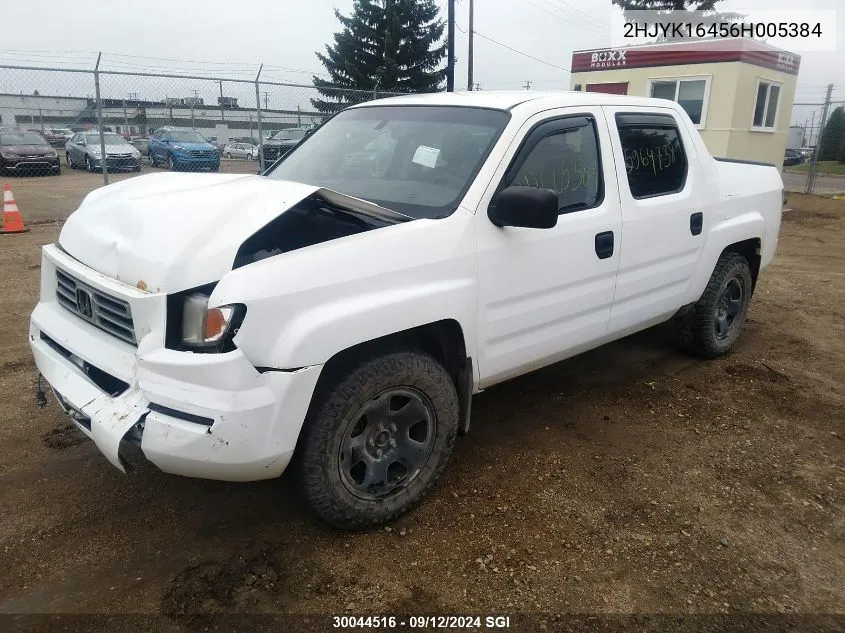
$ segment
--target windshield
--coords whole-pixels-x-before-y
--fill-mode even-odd
[[[39,135],[31,132],[11,132],[13,133],[5,132],[0,137],[0,145],[44,145],[45,143],[44,139]]]
[[[306,130],[284,130],[275,133],[270,140],[300,140],[306,136]]]
[[[105,145],[119,145],[126,144],[126,140],[122,137],[113,133],[106,133],[102,135]],[[90,145],[100,145],[100,134],[86,134],[86,143]]]
[[[349,109],[338,114],[301,143],[267,174],[270,178],[294,181],[326,188],[367,200],[416,218],[444,217],[453,212],[508,120],[510,115],[503,111],[477,108],[432,106],[376,106]]]
[[[208,142],[203,136],[196,132],[191,130],[173,130],[169,132],[170,140],[176,142],[199,143],[206,143]]]

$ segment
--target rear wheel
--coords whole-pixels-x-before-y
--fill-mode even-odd
[[[232,156],[231,153],[226,153],[224,157],[227,159],[231,160]]]
[[[417,503],[432,487],[444,469],[454,446],[458,427],[458,399],[455,387],[448,373],[433,357],[420,352],[398,351],[363,361],[353,371],[319,390],[303,429],[298,460],[306,499],[320,517],[334,526],[349,530],[360,530],[391,520]]]
[[[66,162],[69,168],[74,169],[75,167],[73,163],[69,152],[66,152]]]
[[[705,358],[715,358],[728,352],[739,337],[744,323],[752,291],[752,280],[749,262],[739,253],[726,252],[720,257],[702,296],[692,308],[681,316],[676,317],[673,324],[680,344],[687,350]]]

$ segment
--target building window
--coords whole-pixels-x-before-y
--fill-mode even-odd
[[[779,103],[779,99],[781,88],[779,84],[760,80],[757,85],[756,97],[752,125],[752,129],[767,130],[774,130],[776,125],[776,117]]]
[[[709,77],[685,79],[687,78],[656,79],[649,81],[649,97],[667,99],[677,102],[687,113],[694,124],[698,127],[704,127],[706,119],[707,105],[709,94]]]

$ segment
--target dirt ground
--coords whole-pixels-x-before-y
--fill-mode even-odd
[[[59,227],[48,224],[0,240],[0,548],[0,619],[0,624],[35,625],[10,614],[78,614],[78,619],[37,620],[42,629],[95,631],[95,622],[79,614],[133,614],[145,624],[131,630],[217,630],[210,616],[232,614],[312,614],[312,619],[261,620],[249,630],[294,630],[292,622],[309,622],[318,630],[333,630],[328,615],[443,613],[497,614],[535,618],[523,630],[572,630],[568,614],[586,625],[610,614],[670,614],[666,630],[681,630],[681,618],[722,617],[727,623],[762,614],[797,623],[796,632],[845,628],[845,316],[845,201],[790,195],[775,263],[761,275],[744,333],[732,354],[704,363],[674,351],[660,327],[488,390],[474,400],[472,430],[460,443],[442,481],[419,507],[386,528],[360,534],[338,533],[313,518],[299,501],[291,478],[252,484],[228,484],[167,476],[150,466],[124,477],[65,419],[52,399],[44,410],[34,405],[34,366],[27,345],[27,317],[37,299],[40,245],[57,240]],[[59,217],[83,195],[81,182],[62,194],[42,193],[34,179],[12,182],[21,209],[45,220]],[[89,177],[72,171],[62,180]]]

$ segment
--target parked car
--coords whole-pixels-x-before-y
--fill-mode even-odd
[[[786,149],[783,164],[785,166],[792,166],[804,163],[804,157],[800,151],[796,149]]]
[[[142,156],[148,156],[148,138],[136,138],[131,141],[132,145],[139,151]]]
[[[778,167],[712,158],[693,122],[676,102],[593,93],[473,93],[460,98],[434,93],[352,106],[333,117],[263,176],[213,175],[200,179],[174,174],[140,177],[92,192],[64,224],[58,242],[42,249],[40,300],[32,314],[28,338],[38,367],[62,407],[112,464],[122,469],[121,447],[133,442],[147,460],[169,473],[237,482],[280,476],[294,455],[305,497],[321,518],[341,528],[360,529],[393,519],[424,497],[444,470],[457,438],[470,430],[471,396],[493,385],[668,320],[684,348],[706,359],[727,354],[739,337],[758,276],[772,262],[780,228],[783,186]]]
[[[219,154],[222,155],[225,147],[230,143],[221,139],[215,136],[209,136],[205,137],[211,145],[213,145]]]
[[[71,139],[74,133],[68,128],[47,128],[42,135],[48,143],[55,146],[62,147]]]
[[[54,148],[52,148],[40,134],[27,130],[6,127],[0,130],[0,174],[40,173],[48,173],[54,175],[59,175],[61,170],[59,157]]]
[[[220,158],[218,150],[204,137],[193,129],[168,127],[158,129],[149,140],[148,147],[148,158],[151,166],[167,165],[169,169],[174,170],[185,168],[207,170],[215,172],[219,170]]]
[[[252,160],[258,160],[258,146],[248,143],[243,143],[237,142],[225,146],[223,152],[223,156],[228,159],[237,158]]]
[[[85,169],[89,171],[102,171],[102,146],[99,132],[92,132],[79,132],[73,135],[66,145],[66,162],[71,169]],[[107,170],[124,170],[141,171],[141,155],[138,149],[129,143],[120,135],[109,132],[105,132],[102,139],[105,143],[106,165]]]
[[[277,132],[263,143],[263,153],[265,165],[269,165],[298,145],[303,139],[311,133],[311,128],[300,127],[281,130]]]

